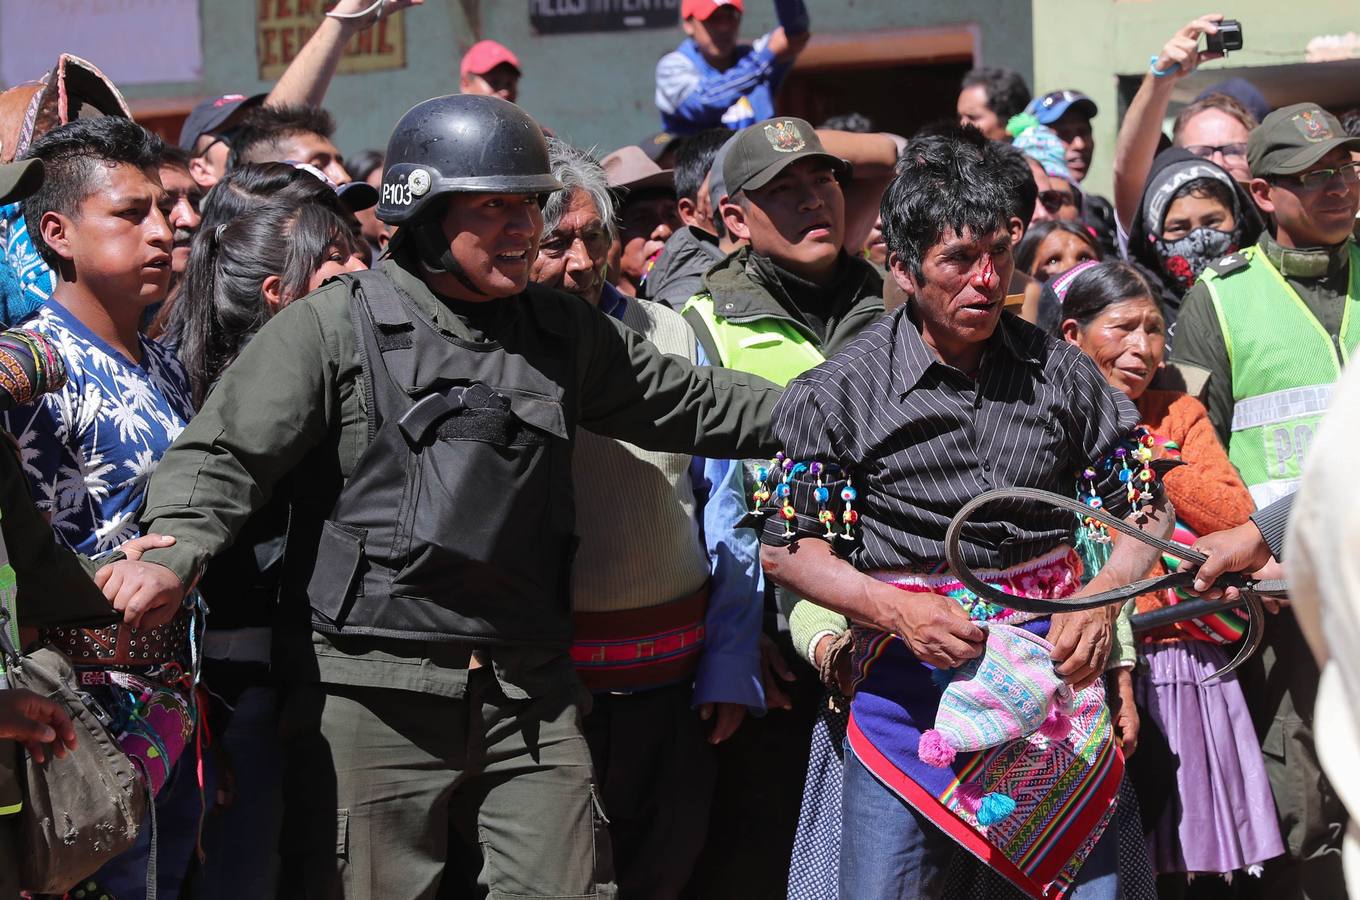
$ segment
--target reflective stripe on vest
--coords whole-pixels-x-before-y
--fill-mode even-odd
[[[1333,385],[1360,338],[1360,329],[1351,328],[1351,308],[1360,298],[1360,249],[1350,244],[1350,288],[1338,336],[1329,335],[1295,290],[1256,247],[1243,251],[1249,266],[1224,278],[1210,268],[1202,278],[1214,305],[1231,365],[1234,408],[1228,454],[1260,507],[1295,491],[1305,455],[1330,400]]]
[[[714,364],[758,375],[783,387],[796,377],[824,362],[826,358],[819,349],[791,324],[772,317],[756,319],[748,322],[734,322],[715,314],[712,295],[701,292],[690,299],[682,311],[695,310],[707,328],[720,357]]]

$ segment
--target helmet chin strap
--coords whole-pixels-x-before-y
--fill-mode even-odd
[[[451,248],[443,234],[440,217],[431,217],[413,227],[418,257],[423,265],[436,272],[442,272],[451,276],[472,294],[482,297],[491,297],[473,282],[452,254]]]

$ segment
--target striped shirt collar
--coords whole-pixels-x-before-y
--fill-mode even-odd
[[[908,313],[899,317],[893,343],[900,351],[900,362],[892,367],[894,393],[903,398],[914,389],[932,365],[945,365],[923,339],[917,319],[914,301],[909,301]],[[1037,337],[1020,332],[1015,323],[1013,314],[1003,312],[996,329],[987,342],[988,355],[1001,347],[1015,360],[1037,366],[1042,365],[1038,352],[1042,342],[1042,334]]]

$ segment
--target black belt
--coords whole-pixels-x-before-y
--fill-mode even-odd
[[[976,510],[989,503],[1001,500],[1028,500],[1068,510],[1080,517],[1090,517],[1165,554],[1199,566],[1208,560],[1204,554],[1176,541],[1157,538],[1100,509],[1089,506],[1079,500],[1032,488],[1005,488],[987,492],[966,503],[953,518],[946,533],[946,559],[954,576],[974,594],[995,604],[1034,613],[1049,614],[1076,611],[1125,602],[1142,594],[1191,586],[1194,580],[1195,570],[1174,572],[1093,594],[1063,599],[1039,599],[1008,594],[983,581],[964,561],[961,546],[962,530]],[[1214,588],[1236,587],[1242,596],[1236,601],[1195,600],[1132,617],[1138,632],[1244,606],[1248,614],[1248,625],[1239,650],[1231,662],[1205,680],[1213,680],[1238,668],[1258,649],[1264,633],[1264,610],[1259,595],[1283,596],[1287,591],[1284,581],[1255,580],[1241,573],[1226,573],[1214,581]]]

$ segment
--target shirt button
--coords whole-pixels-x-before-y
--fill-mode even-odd
[[[991,466],[990,461],[986,460],[982,460],[982,467],[983,471],[990,472],[991,470]]]

